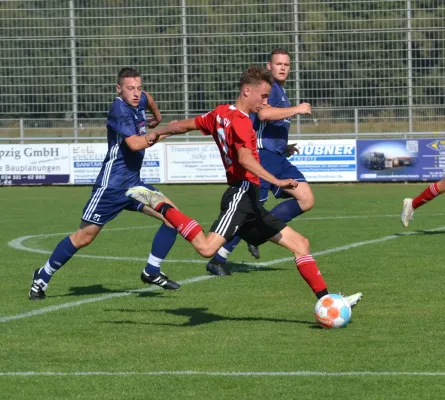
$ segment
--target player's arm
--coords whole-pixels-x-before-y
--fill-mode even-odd
[[[127,145],[130,149],[131,150],[135,152],[136,151],[142,150],[152,146],[152,144],[149,140],[147,136],[139,136],[135,134],[136,135],[129,136],[125,138],[125,141]]]
[[[151,132],[148,136],[148,139],[151,144],[151,146],[171,136],[171,134],[162,134],[158,136],[157,135],[153,136]],[[169,123],[170,124],[172,124],[178,122],[178,120],[174,120]],[[152,139],[153,138],[155,139]]]
[[[262,121],[266,120],[267,121],[276,121],[288,118],[298,114],[311,114],[311,105],[308,103],[301,103],[300,105],[286,108],[274,107],[267,104],[258,114],[258,118]]]
[[[166,134],[164,135],[156,136],[156,143],[157,143],[171,136],[170,134]]]
[[[140,150],[145,149],[152,146],[160,140],[160,138],[164,138],[173,135],[183,134],[193,130],[198,129],[193,118],[187,119],[173,122],[163,127],[154,130],[149,132],[144,136],[138,136],[134,135],[126,138],[125,140],[128,146],[132,151],[136,151]]]
[[[200,116],[193,118],[186,119],[177,121],[173,121],[166,126],[157,129],[151,132],[147,133],[147,139],[151,145],[155,144],[159,139],[157,138],[169,137],[167,136],[182,134],[195,130],[199,130],[205,135],[211,135],[213,131],[215,119],[215,112],[213,111]]]
[[[153,131],[147,133],[146,138],[150,146],[156,143],[161,138],[168,137],[174,135],[184,134],[190,131],[197,130],[198,128],[195,122],[195,118],[186,119],[177,121],[173,121],[164,127],[158,128]]]
[[[278,187],[287,188],[294,188],[298,186],[298,182],[292,179],[279,180],[262,167],[261,165],[254,157],[251,149],[244,147],[237,148],[238,160],[241,166],[251,173],[269,182]]]
[[[168,136],[182,134],[186,133],[190,131],[197,130],[198,128],[195,122],[195,118],[186,119],[177,121],[173,121],[167,125],[161,128],[158,128],[152,132],[149,132],[154,134],[159,137],[165,135],[170,135]]]
[[[150,111],[153,116],[150,120],[149,118],[148,125],[147,123],[148,128],[153,128],[157,126],[162,120],[162,117],[156,103],[153,98],[149,93],[144,91],[145,94],[147,98],[147,104],[146,108]]]

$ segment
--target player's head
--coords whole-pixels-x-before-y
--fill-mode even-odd
[[[250,66],[241,76],[239,86],[240,84],[240,97],[250,112],[255,113],[259,112],[267,103],[267,99],[274,81],[270,72],[270,71],[260,66]]]
[[[138,105],[141,97],[142,91],[142,78],[140,73],[133,68],[125,67],[120,70],[118,74],[118,79],[116,87],[117,91],[119,95],[125,102],[134,107]]]
[[[281,48],[276,48],[270,53],[269,60],[266,67],[270,70],[273,77],[279,84],[284,84],[289,74],[290,68],[290,57],[289,53],[285,50]]]

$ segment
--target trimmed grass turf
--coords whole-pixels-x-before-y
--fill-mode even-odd
[[[315,298],[298,274],[292,261],[281,262],[264,268],[245,268],[244,262],[254,262],[242,242],[231,258],[238,270],[232,277],[215,278],[183,285],[179,292],[150,291],[88,304],[0,324],[0,372],[148,372],[152,371],[257,372],[323,371],[328,372],[445,372],[445,343],[440,310],[443,303],[442,254],[444,231],[422,234],[423,230],[445,226],[444,198],[440,197],[417,211],[409,231],[419,230],[418,234],[315,257],[331,291],[353,292],[364,291],[365,299],[353,312],[353,320],[346,329],[331,331],[316,328],[312,314]],[[26,188],[2,188],[0,200],[4,209],[0,239],[1,269],[0,316],[7,316],[126,290],[146,288],[138,279],[158,222],[141,214],[126,212],[110,223],[93,244],[80,252],[99,258],[76,257],[52,279],[45,302],[30,302],[27,297],[32,271],[45,262],[47,255],[16,250],[7,246],[9,241],[20,236],[69,232],[75,229],[90,191],[88,187],[30,187]],[[160,399],[165,397],[183,399],[319,399],[322,395],[334,398],[390,398],[411,399],[432,397],[445,387],[445,376],[191,376],[91,376],[0,376],[0,398],[11,399]],[[316,203],[314,210],[292,222],[291,226],[310,239],[313,253],[357,242],[376,239],[406,231],[398,219],[403,197],[417,195],[427,184],[346,184],[342,185],[313,185]],[[159,186],[184,211],[209,227],[216,215],[225,185]],[[169,257],[176,260],[196,260],[200,263],[164,263],[163,270],[173,278],[179,280],[205,275],[204,264],[188,243],[179,237]],[[50,251],[64,235],[34,238],[23,243],[27,246]],[[261,247],[262,262],[291,256],[285,249],[267,244]],[[111,261],[99,256],[136,257],[142,261],[129,260]]]

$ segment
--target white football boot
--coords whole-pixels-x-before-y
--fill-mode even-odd
[[[360,292],[347,296],[343,296],[345,300],[349,303],[350,307],[352,308],[357,305],[360,300],[361,300],[363,296],[364,295]]]
[[[151,190],[143,186],[136,186],[127,190],[125,194],[128,197],[138,201],[154,209],[161,203],[166,201],[165,196],[160,192]]]
[[[408,226],[410,222],[413,218],[414,210],[412,206],[412,199],[410,198],[405,198],[403,202],[403,207],[401,215],[401,220],[402,224],[405,228],[408,227]]]

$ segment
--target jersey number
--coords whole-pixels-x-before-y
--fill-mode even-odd
[[[225,132],[223,128],[218,128],[217,131],[218,136],[222,149],[224,153],[224,159],[227,166],[231,166],[232,165],[232,161],[228,154],[228,147],[225,135]]]

